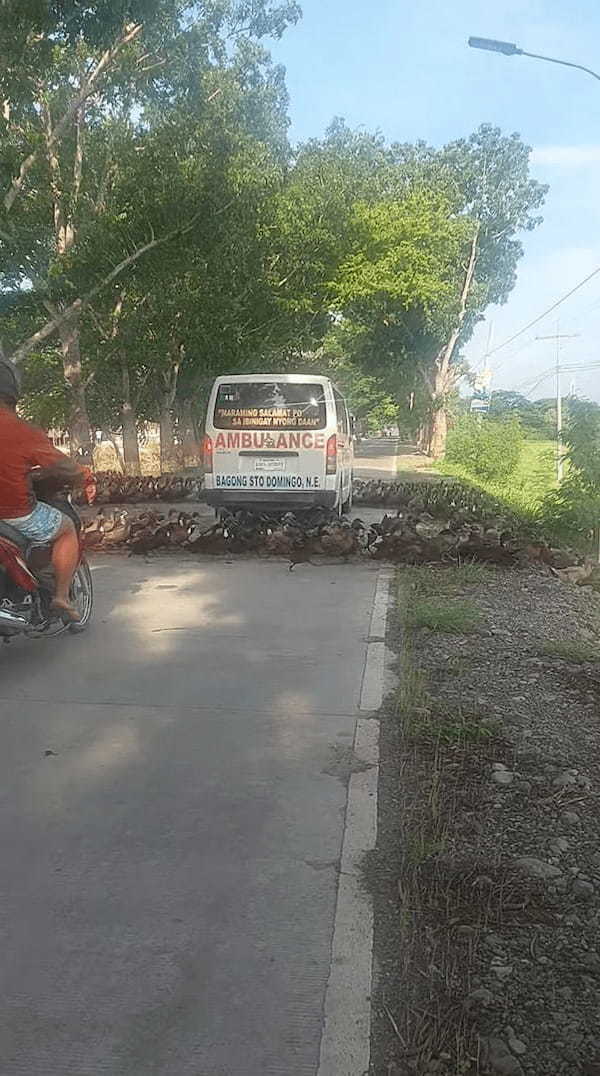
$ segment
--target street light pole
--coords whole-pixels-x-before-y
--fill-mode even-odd
[[[497,52],[509,56],[515,55],[524,56],[576,69],[585,73],[600,81],[600,75],[591,69],[579,64],[552,57],[534,53],[523,50],[514,43],[485,38],[473,37],[469,37],[468,42],[470,47],[482,50]]]

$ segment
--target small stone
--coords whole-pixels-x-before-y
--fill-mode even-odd
[[[575,811],[565,810],[561,815],[561,819],[567,824],[572,825],[577,824],[580,820],[579,816]]]
[[[526,873],[533,877],[546,881],[559,877],[562,873],[558,867],[548,863],[535,857],[521,857],[515,861],[515,865]]]
[[[484,987],[475,990],[467,997],[467,1005],[471,1005],[480,1004],[487,1007],[494,1003],[494,996],[490,990]]]
[[[522,1076],[523,1071],[519,1062],[510,1051],[504,1040],[494,1037],[490,1037],[486,1042],[487,1063],[491,1073],[495,1076]]]
[[[578,877],[574,882],[571,890],[572,894],[576,899],[587,900],[592,900],[595,894],[595,889],[593,884]]]
[[[573,785],[577,783],[577,777],[570,771],[564,771],[557,776],[553,781],[553,786],[559,788]]]
[[[513,783],[514,775],[511,771],[505,770],[495,770],[492,774],[492,779],[495,784],[502,786],[507,786]]]
[[[484,944],[490,948],[495,951],[503,950],[505,946],[501,938],[497,935],[493,933],[490,933],[485,936]]]
[[[569,847],[569,842],[566,838],[562,837],[558,837],[553,840],[552,846],[553,848],[557,848],[561,852],[566,852]]]
[[[492,887],[493,881],[491,877],[484,875],[479,875],[473,882],[473,887],[482,890],[487,889]]]
[[[497,977],[503,981],[509,978],[513,970],[513,966],[511,965],[494,964],[491,969]]]
[[[520,1056],[524,1055],[527,1051],[527,1047],[525,1043],[515,1037],[509,1037],[508,1044],[512,1052],[517,1055]]]
[[[500,763],[493,763],[492,766],[492,770],[495,771],[507,771],[508,767],[504,764]]]

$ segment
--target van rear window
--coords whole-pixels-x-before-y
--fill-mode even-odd
[[[323,385],[312,383],[262,382],[234,382],[219,385],[213,417],[214,426],[219,429],[283,429],[312,430],[326,428],[326,407]]]

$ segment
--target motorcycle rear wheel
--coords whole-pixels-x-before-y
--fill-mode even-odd
[[[73,623],[67,623],[55,618],[50,620],[47,626],[39,633],[44,637],[56,637],[68,631],[75,634],[85,631],[90,621],[93,607],[93,587],[91,571],[86,560],[82,559],[76,571],[70,591],[70,598],[71,602],[80,614],[80,621]]]
[[[72,623],[68,626],[70,633],[80,633],[86,629],[91,618],[93,607],[93,586],[92,575],[87,560],[83,557],[75,574],[70,593],[72,603],[79,613],[81,618],[79,622]]]

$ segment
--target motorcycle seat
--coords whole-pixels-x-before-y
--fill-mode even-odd
[[[0,521],[0,537],[6,538],[19,548],[22,553],[27,556],[30,550],[30,541],[24,534],[4,521]]]

